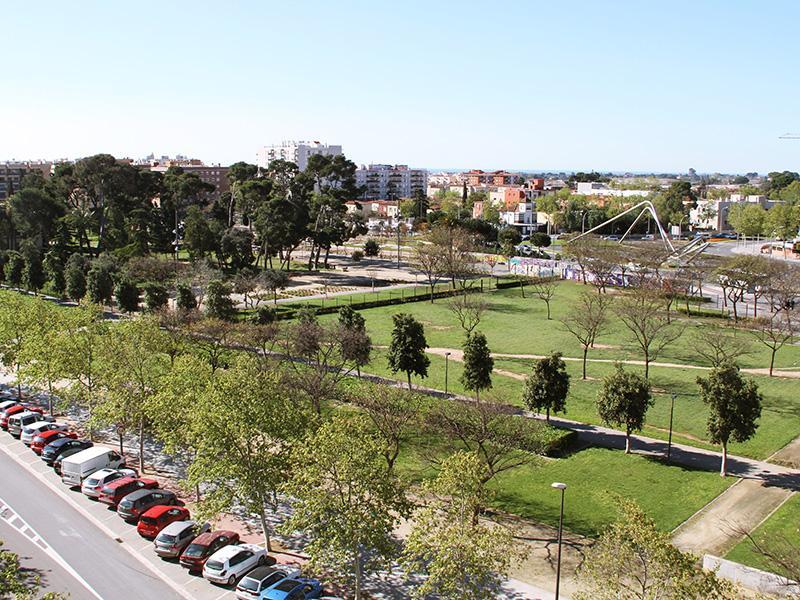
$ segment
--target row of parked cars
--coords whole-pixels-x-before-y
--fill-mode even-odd
[[[0,395],[0,426],[28,446],[59,474],[63,482],[73,489],[79,489],[88,498],[105,504],[125,521],[136,524],[138,534],[147,539],[152,539],[155,553],[164,559],[177,560],[181,566],[216,584],[234,586],[236,597],[242,600],[302,600],[326,598],[320,581],[302,577],[299,568],[279,564],[258,545],[241,543],[239,533],[226,530],[211,530],[210,525],[192,520],[190,512],[172,491],[161,488],[157,480],[139,476],[136,470],[126,466],[124,457],[115,451],[82,439],[66,425],[46,415],[39,405],[12,398],[10,392],[4,389]]]

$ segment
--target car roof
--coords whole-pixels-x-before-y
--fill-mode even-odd
[[[111,468],[105,468],[94,472],[88,477],[93,478],[102,478],[117,472],[117,469]]]
[[[239,545],[226,545],[221,548],[212,554],[211,557],[217,560],[223,560],[232,557],[238,553],[243,550],[248,550],[247,548],[243,548]]]
[[[46,420],[39,420],[28,425],[25,427],[32,428],[39,427],[47,425],[49,425],[53,422]]]
[[[50,446],[54,448],[58,448],[69,442],[74,441],[79,441],[77,440],[73,440],[73,438],[65,437],[64,438],[60,438],[51,442]]]
[[[178,509],[183,508],[170,505],[156,505],[145,512],[142,516],[146,516],[154,518],[157,518],[166,512],[173,509]],[[152,491],[151,489],[147,491]]]
[[[64,435],[66,436],[68,432],[66,430],[62,430],[52,429],[54,430],[50,430],[44,431],[39,433],[39,436],[53,437],[59,435]]]
[[[32,416],[40,416],[40,413],[34,412],[27,409],[24,409],[24,410],[15,414],[11,416],[11,418],[18,419],[27,418],[25,417]]]
[[[150,494],[156,490],[148,489],[140,489],[135,491],[134,491],[125,496],[125,500],[126,499],[130,501],[135,501]]]
[[[245,577],[261,581],[279,569],[271,567],[263,566],[259,566],[249,572]]]
[[[216,531],[207,532],[202,534],[195,539],[193,543],[203,545],[208,545],[217,538],[224,535],[228,537],[232,537],[237,534],[235,532],[228,530],[214,530]]]
[[[197,522],[192,520],[185,520],[183,521],[176,521],[171,523],[161,530],[162,534],[176,535],[188,528],[191,528],[197,526]]]

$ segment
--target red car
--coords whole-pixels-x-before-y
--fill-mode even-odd
[[[151,539],[155,538],[162,529],[171,523],[177,521],[187,521],[190,517],[189,510],[181,506],[157,505],[144,512],[140,518],[137,527],[138,533],[143,537]]]
[[[184,550],[179,559],[181,566],[189,569],[189,571],[198,571],[202,569],[208,557],[221,548],[230,544],[239,544],[239,534],[233,531],[219,530],[201,534]]]
[[[68,431],[48,430],[39,434],[34,437],[30,447],[36,454],[41,455],[44,447],[50,443],[58,439],[65,438],[77,439],[77,433]]]
[[[24,403],[16,404],[0,412],[0,425],[3,429],[8,430],[8,423],[9,417],[24,411],[28,411],[43,414],[43,409],[37,406]]]
[[[108,483],[101,489],[97,501],[107,504],[115,509],[120,501],[127,495],[135,491],[142,489],[154,489],[160,487],[157,480],[126,476]]]

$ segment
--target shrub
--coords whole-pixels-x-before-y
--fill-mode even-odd
[[[531,244],[537,247],[549,247],[551,244],[551,240],[550,236],[545,233],[541,232],[536,232],[531,235],[530,240]]]
[[[144,285],[145,301],[148,311],[153,312],[157,311],[167,305],[169,295],[167,289],[163,284],[152,282]]]
[[[267,306],[261,306],[256,311],[252,317],[252,322],[262,325],[270,324],[276,321],[278,317],[278,313],[274,308]]]
[[[177,284],[176,295],[176,306],[179,310],[190,311],[197,308],[197,302],[193,291],[191,285],[184,283]]]
[[[118,306],[123,312],[132,313],[139,309],[139,301],[140,289],[131,279],[124,277],[119,280],[116,284],[114,292]]]
[[[234,303],[230,296],[231,292],[230,286],[219,280],[214,280],[208,283],[205,300],[205,312],[208,317],[217,318],[224,320],[231,320],[236,312]]]
[[[352,260],[359,262],[364,258],[364,254],[362,251],[358,250],[354,250],[351,255]]]
[[[87,275],[86,284],[87,289],[91,301],[98,304],[110,304],[113,294],[113,280],[110,272],[105,265],[99,264],[95,264],[89,271]]]
[[[18,287],[22,281],[24,266],[24,260],[21,254],[15,251],[11,251],[7,253],[7,258],[4,268],[5,279],[11,286]]]
[[[75,301],[81,300],[86,294],[87,288],[87,284],[85,272],[89,262],[82,255],[75,253],[68,259],[65,272],[66,288],[66,292],[68,297]]]
[[[366,256],[371,257],[375,257],[379,255],[380,251],[380,245],[377,241],[372,239],[368,239],[365,243],[363,253]]]

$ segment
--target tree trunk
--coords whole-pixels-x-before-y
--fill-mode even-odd
[[[777,349],[774,346],[771,350],[771,357],[769,371],[769,376],[771,377],[773,376],[773,372],[775,357]]]
[[[586,381],[586,372],[587,360],[588,346],[584,345],[583,351],[582,372],[582,379]]]
[[[124,455],[123,442],[123,432],[121,428],[118,428],[117,433],[118,433],[119,447],[119,451],[120,455]]]
[[[547,320],[551,320],[551,315],[550,304],[549,300],[546,300],[547,314]]]
[[[626,429],[626,439],[625,450],[625,454],[630,454],[631,452],[631,444],[630,429]]]
[[[356,552],[355,558],[354,571],[355,579],[354,600],[361,600],[362,596],[361,594],[362,580],[362,569],[361,550],[360,545]]]
[[[411,392],[412,388],[411,377],[411,372],[409,371],[408,370],[407,375],[408,388]]]
[[[645,379],[649,379],[649,367],[650,359],[649,354],[646,350],[644,354],[645,366]]]
[[[720,474],[724,478],[727,474],[727,443],[723,441],[722,446],[722,454]]]
[[[546,409],[546,422],[549,423],[550,421],[550,409],[549,405]]]
[[[269,530],[269,526],[266,519],[266,511],[262,508],[260,512],[260,519],[265,542],[266,551],[271,552],[271,540]]]

